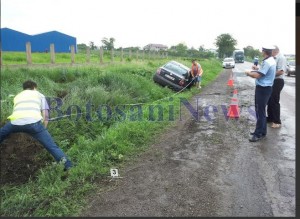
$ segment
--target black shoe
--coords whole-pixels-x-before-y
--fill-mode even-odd
[[[254,135],[248,140],[251,142],[256,142],[264,138],[266,136],[264,135],[260,137],[256,137],[258,136]]]
[[[254,132],[250,132],[250,136],[251,134],[252,136],[256,133]],[[262,135],[262,137],[265,137],[267,135]]]
[[[70,170],[72,167],[64,167],[63,171],[65,171],[65,172]]]

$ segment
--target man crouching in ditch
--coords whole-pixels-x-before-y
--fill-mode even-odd
[[[37,90],[37,85],[34,81],[28,80],[23,83],[23,91],[16,95],[14,99],[14,106],[13,113],[8,117],[9,121],[0,129],[0,145],[4,140],[4,139],[12,133],[22,132],[26,133],[30,135],[41,143],[44,147],[54,158],[58,162],[62,162],[64,165],[64,171],[68,170],[73,166],[71,161],[67,157],[64,153],[55,143],[52,138],[47,129],[48,121],[48,113],[49,107],[46,100],[45,96],[38,91]]]

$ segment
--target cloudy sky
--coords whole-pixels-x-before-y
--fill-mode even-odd
[[[100,39],[112,37],[116,39],[115,48],[122,47],[137,46],[142,47],[150,43],[157,43],[169,46],[185,43],[189,47],[199,48],[202,44],[206,49],[215,48],[214,42],[219,34],[228,33],[239,42],[236,48],[242,48],[250,45],[257,49],[266,44],[277,44],[284,54],[295,54],[295,0],[1,0],[1,27],[6,27],[29,34],[37,34],[55,30],[76,37],[78,43],[88,44],[92,40],[98,47],[102,44]]]

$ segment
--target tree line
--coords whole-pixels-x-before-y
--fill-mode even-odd
[[[231,57],[235,48],[236,50],[237,40],[233,38],[230,34],[226,33],[218,36],[215,40],[216,51],[212,51],[204,48],[203,44],[197,49],[192,47],[188,48],[184,43],[180,43],[171,47],[167,49],[168,54],[172,56],[190,57],[209,58],[217,57],[220,58]],[[101,47],[104,49],[109,51],[113,49],[116,50],[120,50],[123,48],[115,48],[114,44],[116,40],[112,37],[107,39],[106,37],[101,40],[102,44]],[[261,53],[258,49],[254,49],[251,45],[243,48],[245,56],[253,59],[256,56],[261,57]],[[83,44],[78,44],[77,47],[78,51],[85,52],[88,47],[92,50],[96,50],[100,48],[100,46],[95,45],[94,41],[89,41],[89,45]],[[122,49],[129,50],[129,49],[133,52],[140,50],[144,50],[139,47],[128,47]]]

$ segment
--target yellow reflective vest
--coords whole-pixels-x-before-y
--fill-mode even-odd
[[[43,118],[41,114],[41,100],[44,96],[42,94],[35,90],[24,90],[18,94],[14,99],[14,106],[13,113],[7,118],[11,121],[13,121],[22,118],[34,118],[39,120],[43,119]]]

